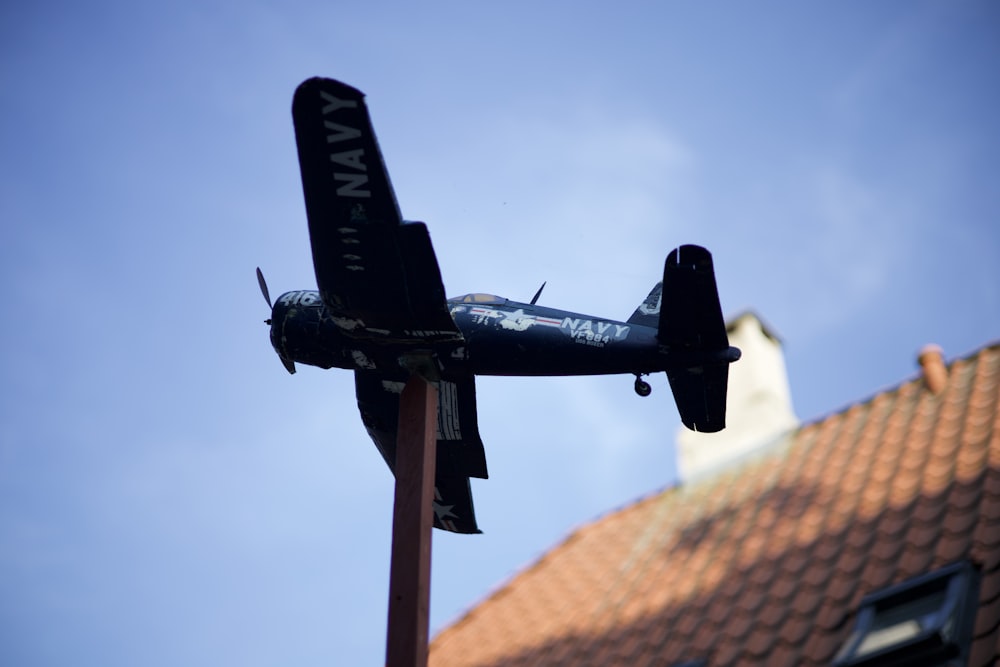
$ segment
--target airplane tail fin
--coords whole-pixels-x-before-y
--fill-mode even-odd
[[[704,248],[693,245],[684,245],[672,251],[665,262],[661,307],[659,311],[657,336],[669,359],[668,378],[682,421],[689,429],[701,432],[717,432],[725,427],[726,400],[728,380],[728,364],[740,358],[740,351],[729,343],[718,294],[711,254]]]
[[[640,306],[634,312],[627,321],[628,324],[639,325],[655,328],[658,326],[663,284],[662,282],[658,282],[653,288]]]

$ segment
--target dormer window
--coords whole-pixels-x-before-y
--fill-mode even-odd
[[[919,665],[949,667],[965,665],[978,596],[978,573],[969,562],[960,562],[868,595],[861,602],[851,634],[833,662],[834,667],[854,667],[880,665],[907,667]]]

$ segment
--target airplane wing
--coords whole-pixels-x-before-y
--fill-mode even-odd
[[[695,245],[684,245],[669,254],[665,264],[662,297],[657,337],[674,360],[673,368],[666,372],[683,423],[690,429],[701,432],[717,432],[725,427],[726,403],[729,363],[739,358],[739,351],[730,347],[717,289],[712,258],[708,250]]]
[[[461,340],[462,336],[448,312],[441,275],[425,224],[403,222],[361,91],[332,79],[312,78],[302,83],[295,92],[292,109],[315,273],[321,297],[338,325],[349,335],[361,338],[434,341]]]
[[[487,478],[484,448],[478,430],[474,376],[470,375],[450,381],[439,381],[437,454],[435,477],[434,526],[440,529],[460,533],[480,533],[475,516],[469,481],[470,477]],[[400,396],[406,381],[406,375],[402,373],[390,375],[377,371],[357,370],[355,374],[357,401],[365,426],[390,469],[394,471],[396,452],[398,419]]]
[[[725,426],[726,403],[728,376],[728,364],[720,365],[667,370],[668,380],[681,418],[686,427],[697,432],[711,433],[721,431]]]

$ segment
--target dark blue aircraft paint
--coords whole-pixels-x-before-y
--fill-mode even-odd
[[[635,374],[635,391],[644,396],[650,391],[641,376],[665,370],[684,425],[703,432],[724,429],[728,365],[739,358],[739,351],[729,345],[718,296],[710,252],[698,246],[684,245],[668,254],[662,278],[627,321],[617,321],[507,300],[491,294],[473,294],[446,300],[436,257],[425,224],[403,221],[375,137],[363,93],[338,81],[315,78],[300,84],[293,99],[293,114],[314,266],[319,290],[286,292],[272,305],[271,342],[288,371],[295,373],[295,363],[354,371],[357,400],[363,423],[390,469],[394,469],[399,397],[409,375],[408,359],[430,359],[440,395],[434,510],[436,527],[460,533],[478,533],[468,478],[487,478],[485,451],[477,428],[475,375],[528,376],[613,374]]]

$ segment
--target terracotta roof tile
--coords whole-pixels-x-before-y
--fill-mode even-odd
[[[961,480],[957,480],[950,492],[948,502],[950,508],[954,511],[962,511],[978,515],[978,507],[983,495],[983,470],[980,464],[979,474],[968,476]]]
[[[894,567],[902,550],[905,548],[905,544],[898,533],[886,536],[881,539],[875,540],[869,553],[872,558],[887,563],[891,563]]]
[[[837,631],[827,632],[820,630],[810,634],[803,647],[803,655],[808,657],[809,664],[828,664],[842,644],[847,634],[842,631]]]
[[[926,494],[922,494],[912,508],[911,512],[911,516],[914,522],[919,522],[925,526],[935,526],[939,521],[942,514],[945,510],[947,506],[946,497],[944,493],[935,493],[930,495]]]
[[[700,626],[704,624],[703,618],[699,615],[689,613],[680,616],[676,626],[676,633],[682,636],[692,637],[697,631]]]
[[[868,560],[868,550],[866,549],[867,543],[863,546],[855,546],[847,543],[834,564],[834,568],[844,575],[846,579],[856,580],[861,569]],[[866,527],[860,522],[857,523],[857,531],[866,535],[870,535],[870,529]]]
[[[775,579],[770,586],[768,592],[770,598],[785,599],[791,599],[795,594],[799,587],[799,580],[793,576],[786,576]]]
[[[1000,502],[1000,461],[997,461],[997,465],[990,464],[983,474],[982,488],[984,499],[988,498],[994,502]],[[990,454],[995,450],[1000,450],[1000,439],[995,439],[990,448]],[[997,428],[1000,435],[1000,424]]]
[[[872,543],[876,539],[876,534],[874,528],[874,519],[866,517],[857,519],[850,525],[845,537],[845,548],[861,552],[867,555]]]
[[[789,550],[781,562],[781,568],[788,578],[793,578],[798,577],[809,568],[810,564],[816,560],[825,557],[817,555],[815,541],[812,541],[806,546]]]
[[[767,664],[777,667],[787,666],[790,667],[799,664],[799,648],[795,645],[779,644],[775,645],[770,653],[766,654],[767,660]],[[760,664],[758,660],[749,664]]]
[[[907,534],[907,545],[912,549],[933,552],[933,547],[940,535],[940,528],[932,522],[918,521],[915,520]]]
[[[980,638],[974,639],[970,650],[969,667],[979,667],[996,666],[997,656],[1000,653],[1000,646],[995,643],[991,637]]]
[[[1000,598],[995,598],[992,600],[981,602],[980,609],[973,631],[974,637],[983,637],[996,632],[1000,618]]]
[[[755,625],[758,621],[758,615],[749,613],[740,608],[732,599],[720,598],[715,604],[726,610],[722,621],[719,625],[721,631],[735,637],[742,636],[746,629]]]
[[[757,615],[758,627],[773,629],[779,627],[789,612],[788,606],[776,602],[783,599],[770,596],[767,603]]]
[[[746,655],[760,657],[765,657],[774,649],[774,639],[773,635],[762,632],[756,632],[749,636],[743,647],[743,651]]]
[[[980,598],[969,665],[995,665],[1000,646],[1000,346],[992,346],[950,364],[947,387],[935,396],[917,378],[798,430],[786,446],[715,477],[655,494],[579,529],[433,640],[430,655],[431,666],[666,665],[703,657],[711,665],[827,665],[848,635],[860,600],[866,594],[966,557],[981,567]]]
[[[897,568],[895,563],[880,561],[876,559],[871,559],[862,574],[861,581],[861,588],[855,595],[856,599],[859,595],[870,593],[886,587],[893,583]]]
[[[843,599],[838,600],[828,597],[820,606],[816,615],[816,625],[818,629],[829,631],[833,630],[841,626],[848,615],[848,610],[845,605]]]
[[[984,571],[981,578],[980,591],[980,606],[971,650],[969,665],[976,667],[983,665],[995,665],[1000,655],[1000,569],[991,571]]]
[[[831,602],[839,606],[845,606],[854,595],[859,585],[859,575],[860,571],[856,573],[847,574],[838,570],[834,569],[825,591],[826,598]]]
[[[779,629],[778,640],[789,645],[799,647],[814,629],[814,619],[804,616],[792,617]]]
[[[959,561],[969,560],[970,553],[965,540],[958,540],[952,541],[946,537],[939,542],[930,566],[928,569],[933,570],[945,567]]]
[[[889,505],[883,512],[879,518],[877,526],[878,533],[882,536],[882,539],[889,539],[893,541],[902,540],[911,520],[910,513],[903,507],[898,507]]]
[[[983,517],[977,525],[972,538],[972,555],[974,559],[981,563],[985,569],[991,570],[1000,565],[1000,520],[994,517],[1000,517],[1000,500],[991,506],[984,502],[981,506],[979,516]]]
[[[914,576],[927,571],[930,567],[933,558],[934,552],[925,548],[916,547],[910,544],[904,552],[899,562],[899,568],[901,575],[907,578]]]
[[[979,598],[981,603],[991,602],[1000,597],[1000,570],[995,570],[991,572],[984,572],[981,577],[980,590]]]
[[[949,539],[947,541],[960,541],[965,545],[971,543],[972,534],[980,519],[980,516],[976,508],[963,508],[952,507],[952,511],[949,511],[944,517],[942,521],[942,526],[943,536]]]
[[[696,655],[703,655],[709,652],[722,641],[726,639],[719,630],[719,625],[706,623],[699,627],[698,631],[691,637],[691,641],[688,647],[691,652]],[[729,642],[735,644],[735,640]]]
[[[736,661],[743,649],[744,644],[734,641],[723,641],[711,652],[711,664],[739,664],[734,661]]]

